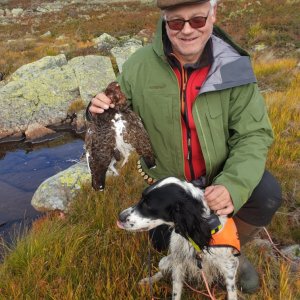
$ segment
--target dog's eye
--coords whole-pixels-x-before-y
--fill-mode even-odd
[[[145,201],[142,203],[143,208],[147,209],[151,209],[150,205]]]

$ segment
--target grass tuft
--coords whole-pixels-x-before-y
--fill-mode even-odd
[[[260,86],[263,90],[272,91],[281,91],[287,89],[292,81],[294,80],[294,71],[297,65],[297,60],[293,58],[287,58],[285,59],[261,60],[255,61],[254,66],[254,71],[257,77]]]

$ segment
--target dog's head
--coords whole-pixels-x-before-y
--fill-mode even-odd
[[[211,231],[207,219],[210,213],[209,209],[203,199],[203,193],[201,189],[195,187],[191,184],[173,177],[168,177],[157,182],[144,190],[141,200],[135,205],[125,210],[119,215],[118,226],[123,229],[131,231],[147,231],[163,224],[166,224],[174,227],[176,233],[180,234],[187,239],[190,237],[201,249],[207,247],[211,238]]]

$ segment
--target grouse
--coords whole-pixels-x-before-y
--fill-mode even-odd
[[[87,130],[85,140],[85,145],[87,162],[92,176],[92,187],[96,190],[103,190],[105,187],[105,179],[108,168],[117,176],[118,172],[115,167],[115,163],[123,157],[123,161],[121,167],[125,165],[131,152],[134,150],[143,158],[148,167],[154,167],[155,161],[149,137],[145,129],[139,116],[130,109],[125,95],[122,92],[117,82],[111,82],[107,87],[104,92],[111,100],[115,104],[115,108],[111,108],[100,114],[91,115],[91,120],[87,122]]]

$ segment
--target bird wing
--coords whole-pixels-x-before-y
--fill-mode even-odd
[[[140,118],[137,114],[132,111],[127,111],[124,115],[127,122],[127,129],[124,137],[135,149],[139,155],[143,157],[148,167],[153,167],[155,164],[155,159],[150,140],[149,136]]]

